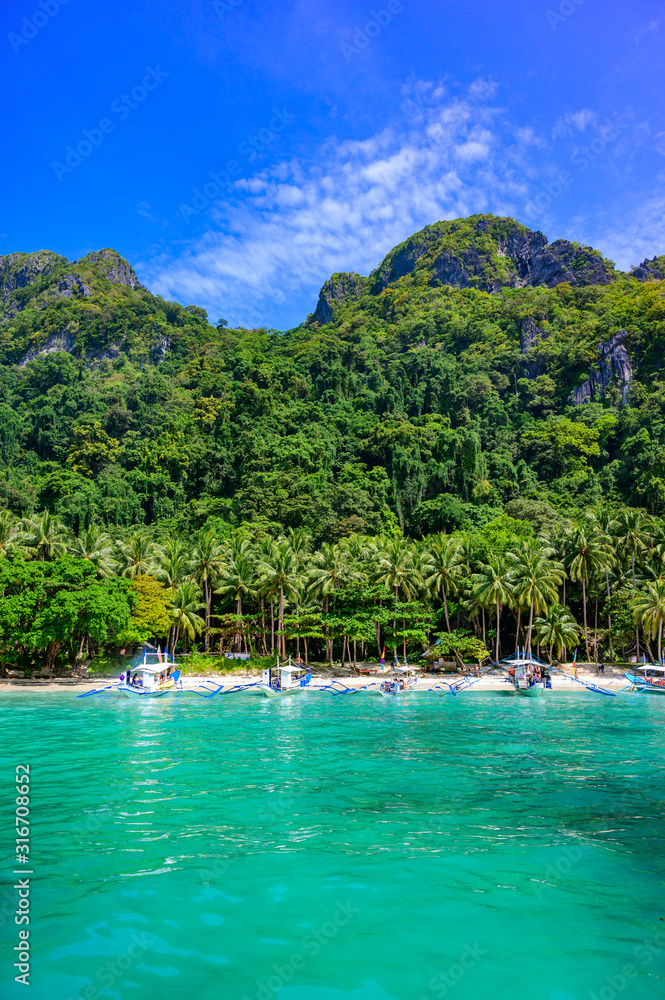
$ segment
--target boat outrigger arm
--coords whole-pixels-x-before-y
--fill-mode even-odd
[[[617,692],[610,690],[599,685],[581,680],[566,672],[559,667],[555,667],[542,661],[537,657],[530,653],[528,658],[540,668],[567,678],[571,682],[578,684],[584,687],[588,690],[606,696],[616,697]],[[490,671],[497,668],[505,670],[507,664],[508,668],[525,655],[525,651],[518,649],[515,653],[501,661],[483,669]],[[577,657],[577,652],[576,650],[573,663],[576,663]]]

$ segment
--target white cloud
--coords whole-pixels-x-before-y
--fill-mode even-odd
[[[585,132],[588,126],[595,125],[597,121],[597,114],[588,108],[583,108],[575,112],[568,113],[558,119],[555,123],[552,130],[554,138],[562,138],[573,135],[577,132]]]
[[[607,256],[614,260],[620,269],[628,271],[631,266],[640,264],[644,259],[665,253],[665,178],[661,178],[661,190],[638,204],[626,207],[625,214],[619,217],[621,225],[608,225],[604,231],[600,227],[596,227],[597,236],[595,245],[599,246]]]
[[[484,102],[496,89],[493,83],[480,80],[464,98],[446,98],[441,88],[428,83],[410,88],[421,99],[417,113],[410,113],[402,130],[386,129],[362,141],[329,141],[306,163],[299,160],[283,161],[248,180],[237,181],[232,199],[217,203],[210,215],[214,224],[178,256],[170,254],[136,266],[143,282],[162,296],[204,305],[213,319],[222,314],[233,325],[271,324],[278,304],[299,297],[313,310],[320,285],[335,271],[352,270],[368,274],[393,246],[431,222],[489,211],[499,214],[516,214],[525,201],[528,167],[525,158],[535,136],[497,122],[497,109]],[[305,317],[300,311],[291,322]]]

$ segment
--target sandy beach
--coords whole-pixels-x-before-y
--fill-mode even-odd
[[[113,682],[102,678],[77,680],[70,678],[63,678],[29,683],[16,679],[6,680],[0,679],[0,694],[35,692],[63,693],[75,696],[94,690],[102,689]],[[557,673],[552,675],[552,690],[573,693],[587,693],[586,684],[593,684],[614,691],[619,691],[629,685],[622,668],[606,667],[605,676],[598,676],[593,669],[578,668],[578,679],[583,683],[574,683],[570,667],[570,678]],[[335,676],[315,673],[308,691],[320,691],[334,683],[338,688],[365,689],[369,694],[376,690],[381,680],[389,676],[387,672],[372,675],[356,676],[347,675]],[[221,687],[223,691],[242,685],[256,683],[259,674],[212,674],[183,676],[185,689]],[[444,692],[466,680],[465,675],[452,674],[419,674],[416,691],[424,692],[432,689]],[[467,679],[473,683],[462,692],[471,695],[475,692],[510,692],[510,687],[503,675],[476,678],[472,675]]]

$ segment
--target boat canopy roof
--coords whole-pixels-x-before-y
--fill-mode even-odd
[[[635,673],[641,672],[645,673],[648,672],[660,674],[665,674],[665,666],[658,664],[660,665],[643,665],[635,667],[634,670]]]
[[[168,662],[164,662],[160,663],[153,663],[155,664],[142,663],[134,667],[132,666],[126,668],[133,673],[137,673],[158,674],[166,671],[172,664]]]

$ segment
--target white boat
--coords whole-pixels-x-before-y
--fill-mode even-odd
[[[409,667],[395,666],[390,677],[381,683],[379,689],[379,693],[384,697],[396,696],[416,688],[417,682],[417,676],[411,671]]]
[[[509,666],[509,678],[515,692],[523,697],[541,697],[546,690],[543,678],[543,664],[530,656],[522,655],[505,661]]]
[[[660,665],[656,666],[647,665],[636,667],[633,672],[627,672],[623,675],[632,683],[633,687],[641,693],[649,693],[659,695],[665,695],[665,669],[661,663]]]
[[[308,667],[304,667],[299,664],[294,664],[290,656],[287,663],[281,664],[278,656],[276,665],[263,671],[259,689],[265,696],[270,698],[296,694],[304,690],[311,682],[312,674]]]
[[[159,697],[167,694],[175,690],[180,673],[172,659],[167,653],[155,652],[150,653],[146,651],[141,662],[136,665],[128,667],[120,677],[118,688],[119,693],[124,697]]]

